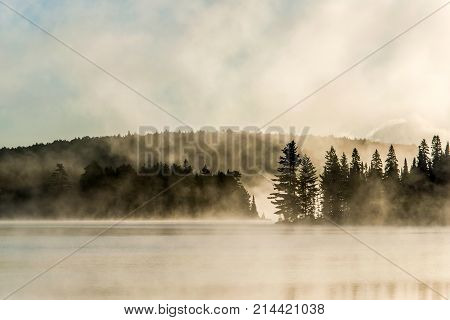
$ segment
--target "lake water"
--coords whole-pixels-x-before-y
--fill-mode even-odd
[[[275,225],[270,222],[174,222],[126,222],[112,229],[11,297],[15,299],[393,299],[439,299],[439,295],[367,248],[344,232],[332,226],[294,227]],[[111,222],[5,222],[0,222],[0,296],[5,296],[109,226]],[[450,228],[345,227],[348,231],[445,296],[450,296]]]

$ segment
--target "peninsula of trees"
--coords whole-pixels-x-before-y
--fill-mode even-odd
[[[7,184],[0,184],[0,218],[38,218],[53,219],[57,218],[76,219],[105,219],[136,218],[146,219],[165,218],[232,218],[255,219],[259,218],[254,197],[252,198],[241,183],[239,171],[232,171],[212,173],[206,166],[196,173],[186,159],[182,165],[158,163],[148,167],[142,167],[138,175],[132,165],[126,164],[115,167],[102,167],[95,161],[88,164],[77,180],[70,179],[63,164],[57,164],[55,170],[47,176],[43,176],[39,183],[23,189],[9,188]]]
[[[327,151],[325,157],[325,164],[321,173],[319,174],[307,154],[300,155],[296,144],[293,140],[283,148],[274,184],[274,190],[270,198],[276,207],[280,222],[289,223],[318,223],[363,224],[377,225],[382,224],[448,224],[450,220],[450,154],[448,141],[444,150],[439,135],[432,138],[431,151],[425,139],[420,143],[417,155],[410,167],[406,159],[399,164],[394,148],[390,146],[384,164],[379,153],[376,149],[369,164],[362,162],[358,150],[354,148],[350,160],[344,152],[340,157],[333,146]]]

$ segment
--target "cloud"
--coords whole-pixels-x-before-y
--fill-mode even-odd
[[[131,1],[45,1],[40,3],[19,1],[9,1],[12,5],[115,75],[194,127],[206,125],[261,125],[306,95],[353,63],[439,6],[441,1],[380,1],[365,3],[358,1],[198,1]],[[108,134],[136,130],[139,125],[169,126],[174,128],[178,123],[24,21],[5,10],[0,10],[0,60],[1,66],[0,89],[0,145],[16,145],[76,136]],[[448,132],[450,115],[449,78],[449,46],[446,33],[450,26],[449,9],[445,9],[274,123],[283,126],[311,126],[314,134],[345,134],[364,137],[395,118],[427,123],[427,129]]]

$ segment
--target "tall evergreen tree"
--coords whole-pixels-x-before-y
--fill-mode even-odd
[[[444,155],[447,160],[450,158],[450,147],[449,142],[447,142],[445,151]]]
[[[443,157],[443,154],[441,141],[439,136],[437,135],[435,135],[432,140],[431,152],[432,160],[432,167],[433,169],[438,168]]]
[[[282,155],[279,160],[279,165],[275,179],[273,179],[275,192],[270,195],[270,198],[277,209],[278,210],[274,213],[280,216],[282,220],[292,223],[297,221],[299,213],[298,212],[298,199],[296,193],[298,186],[297,170],[300,164],[300,156],[297,151],[297,146],[295,141],[290,141],[282,150]]]
[[[409,174],[409,170],[407,160],[405,157],[403,167],[401,171],[401,179],[402,183],[405,183],[407,181]]]
[[[349,218],[355,222],[360,220],[361,212],[361,208],[364,200],[359,194],[364,184],[365,178],[364,166],[361,160],[358,150],[355,148],[352,153],[352,158],[350,163],[349,176],[348,193],[349,191],[349,200],[348,206],[349,212]]]
[[[349,184],[350,172],[349,165],[347,160],[347,156],[343,153],[340,159],[340,182],[341,186],[339,194],[339,198],[341,203],[341,211],[343,215],[347,214],[348,210],[348,204],[350,196]]]
[[[424,174],[428,175],[430,171],[429,168],[430,161],[429,154],[429,148],[425,139],[423,139],[418,148],[417,166],[420,172]]]
[[[298,187],[297,191],[299,199],[300,214],[300,218],[314,218],[316,209],[316,200],[318,192],[316,170],[313,164],[308,156],[304,155],[301,160],[301,164],[299,176],[298,181]]]
[[[355,185],[359,185],[362,178],[364,168],[363,167],[358,150],[354,147],[352,154],[352,159],[350,165],[349,176],[350,184],[351,184],[353,188]]]
[[[442,146],[440,138],[438,135],[435,135],[432,140],[431,151],[431,164],[429,168],[431,181],[439,184],[445,181],[444,174],[445,176],[444,170],[445,172],[444,166],[445,158],[444,154],[442,150]]]
[[[417,170],[417,163],[416,158],[413,158],[413,162],[411,168],[411,172],[415,170],[416,168]]]
[[[327,151],[325,158],[326,160],[323,173],[320,177],[320,185],[322,192],[322,214],[327,218],[331,219],[335,221],[340,221],[342,218],[342,211],[340,198],[341,168],[338,157],[334,148],[335,147],[331,147],[330,151]]]
[[[259,216],[256,205],[256,203],[254,195],[253,194],[250,206],[250,217],[253,218],[258,218]]]
[[[385,163],[385,169],[384,178],[386,181],[397,182],[399,181],[399,175],[398,162],[393,145],[391,145],[389,149]]]
[[[379,153],[378,150],[375,150],[374,154],[373,154],[370,166],[369,173],[369,177],[378,179],[382,179],[383,175],[383,164]]]
[[[443,171],[442,178],[445,184],[446,183],[450,183],[450,149],[449,142],[447,142],[444,155],[443,167]]]

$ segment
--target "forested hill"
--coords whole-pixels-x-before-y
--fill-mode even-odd
[[[34,185],[49,175],[58,163],[63,164],[71,181],[76,181],[90,162],[95,161],[102,167],[117,167],[124,164],[131,164],[137,171],[142,166],[158,162],[173,163],[182,163],[186,158],[192,165],[194,170],[200,170],[206,163],[212,172],[225,171],[229,169],[238,170],[244,175],[255,169],[275,173],[278,163],[279,150],[288,142],[292,140],[291,136],[281,135],[237,133],[233,132],[211,133],[201,131],[193,133],[166,132],[146,135],[129,134],[124,136],[92,137],[77,138],[70,141],[60,140],[45,144],[36,144],[32,146],[0,149],[0,183],[15,187],[23,187]],[[376,148],[382,155],[387,154],[389,145],[360,139],[309,136],[305,139],[298,136],[294,138],[299,142],[300,152],[308,154],[314,164],[319,168],[323,166],[323,156],[332,144],[339,153],[351,154],[353,148],[358,148],[362,161],[368,161]],[[415,155],[416,147],[412,145],[394,145],[399,159],[407,158],[411,160]]]
[[[188,162],[184,161],[183,165],[170,165],[159,163],[142,169],[139,175],[131,165],[122,165],[118,167],[102,167],[95,160],[84,168],[84,173],[73,182],[69,178],[63,164],[57,164],[53,172],[36,183],[21,187],[0,183],[0,218],[75,219],[131,219],[140,218],[147,219],[186,218],[224,218],[259,219],[256,207],[255,198],[250,196],[240,181],[240,174],[236,171],[232,171],[212,173],[206,166],[199,172],[194,172]]]

